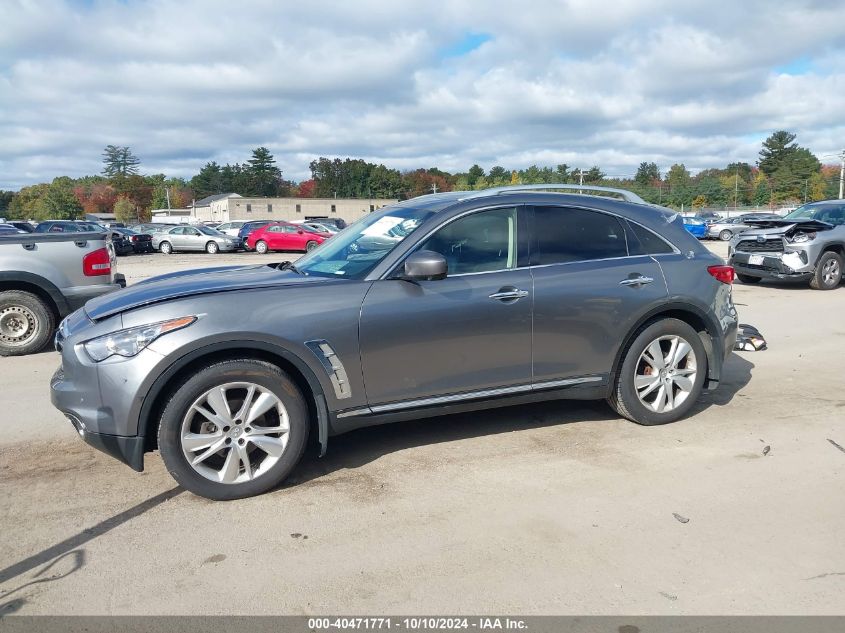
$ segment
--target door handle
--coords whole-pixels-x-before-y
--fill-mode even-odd
[[[639,287],[648,284],[652,283],[654,279],[650,277],[646,277],[642,275],[634,276],[630,277],[619,282],[619,285],[626,286],[635,287]]]
[[[505,302],[510,301],[514,301],[526,297],[529,293],[526,291],[515,288],[502,288],[497,292],[490,295],[488,298]]]

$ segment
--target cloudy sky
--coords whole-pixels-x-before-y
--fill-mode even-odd
[[[755,162],[761,141],[775,129],[789,129],[825,162],[845,145],[845,2],[841,0],[740,1],[614,0],[449,1],[371,0],[324,2],[181,0],[1,0],[0,5],[0,189],[12,189],[58,176],[99,173],[102,148],[108,144],[129,145],[142,161],[143,172],[190,177],[207,161],[242,162],[257,145],[269,146],[286,178],[300,180],[309,177],[308,162],[319,156],[360,157],[401,169],[435,166],[461,172],[474,163],[511,168],[539,165],[601,166],[609,175],[631,175],[643,159],[664,167],[681,161],[694,171],[738,160]]]

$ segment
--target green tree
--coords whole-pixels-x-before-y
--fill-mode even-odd
[[[485,176],[484,169],[479,166],[478,164],[474,164],[467,172],[467,181],[470,187],[474,187],[477,180]]]
[[[115,204],[113,211],[117,221],[125,223],[131,222],[136,220],[138,216],[137,215],[136,208],[132,201],[125,197],[120,197]]]
[[[770,176],[781,167],[787,157],[798,149],[797,143],[794,143],[796,136],[795,134],[784,130],[780,130],[775,132],[771,135],[763,142],[759,157],[758,165],[763,173]]]
[[[584,173],[584,183],[596,184],[605,179],[606,174],[600,170],[599,166],[594,166]]]
[[[65,177],[59,177],[54,179],[48,188],[43,200],[43,206],[41,212],[47,216],[42,219],[74,219],[82,214],[82,206],[73,191],[74,184],[71,178]]]
[[[44,209],[44,200],[50,185],[42,182],[41,184],[23,187],[11,201],[8,210],[8,219],[15,219],[32,220],[37,219],[47,219],[47,215]]]
[[[124,177],[137,174],[140,161],[131,151],[127,146],[120,147],[112,145],[108,145],[104,150],[103,155],[103,161],[104,167],[102,172],[106,177],[111,178],[122,176]]]
[[[654,181],[660,180],[661,176],[659,169],[656,163],[652,162],[641,162],[637,170],[634,180],[641,185],[649,185]]]
[[[504,185],[509,184],[510,176],[510,172],[503,167],[498,165],[491,168],[489,174],[489,180],[495,185]]]
[[[249,177],[250,195],[266,197],[272,197],[278,195],[283,185],[281,170],[276,166],[274,157],[266,147],[259,147],[252,151],[252,158],[249,159],[247,168]]]
[[[754,187],[752,199],[753,203],[757,206],[769,205],[772,197],[772,192],[767,179],[763,173],[759,172],[754,182]]]
[[[673,207],[678,208],[690,206],[693,198],[690,187],[691,183],[691,176],[684,164],[673,164],[670,168],[666,175],[666,181],[669,187],[668,198],[668,204]]]
[[[15,192],[11,191],[0,190],[0,214],[4,215],[9,208],[11,202],[15,195]]]
[[[221,168],[215,161],[207,162],[191,180],[190,185],[197,198],[202,198],[212,195],[229,192],[223,190],[223,180]]]

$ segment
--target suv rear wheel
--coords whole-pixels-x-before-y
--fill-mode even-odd
[[[843,259],[838,253],[831,251],[823,253],[817,264],[813,277],[810,281],[810,285],[813,289],[824,290],[830,290],[838,287],[842,279],[843,271]]]
[[[18,290],[0,291],[0,356],[13,356],[29,354],[40,350],[46,345],[55,329],[55,318],[51,309],[37,296],[28,292]]]
[[[688,324],[677,319],[667,318],[652,323],[643,327],[626,349],[609,404],[622,416],[641,425],[657,425],[676,421],[687,413],[701,394],[707,370],[706,352],[697,332]]]
[[[159,447],[166,467],[179,484],[197,495],[218,500],[230,500],[260,494],[273,488],[283,481],[298,463],[304,451],[309,430],[307,407],[301,393],[293,381],[275,365],[254,359],[239,359],[220,362],[204,368],[188,378],[174,393],[164,408],[159,427]]]

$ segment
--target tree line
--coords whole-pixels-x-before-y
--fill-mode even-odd
[[[311,178],[298,183],[285,180],[271,152],[265,147],[255,148],[247,161],[230,165],[208,162],[191,179],[173,178],[162,174],[140,175],[141,162],[128,147],[109,145],[104,149],[102,174],[74,179],[62,175],[51,182],[24,187],[18,192],[0,191],[0,214],[10,219],[72,219],[88,213],[114,213],[120,221],[147,220],[152,209],[190,207],[194,200],[217,194],[236,193],[246,197],[410,198],[431,193],[458,190],[476,190],[505,185],[562,183],[609,186],[632,190],[649,202],[680,209],[692,209],[704,207],[771,206],[832,198],[838,195],[838,166],[822,164],[808,149],[798,145],[794,134],[783,130],[774,132],[762,144],[756,165],[740,162],[691,174],[684,164],[674,164],[663,174],[655,162],[642,161],[633,175],[609,176],[597,165],[584,170],[564,164],[511,169],[498,165],[486,170],[475,163],[466,172],[450,173],[435,167],[403,171],[353,158],[318,158],[310,163]]]

